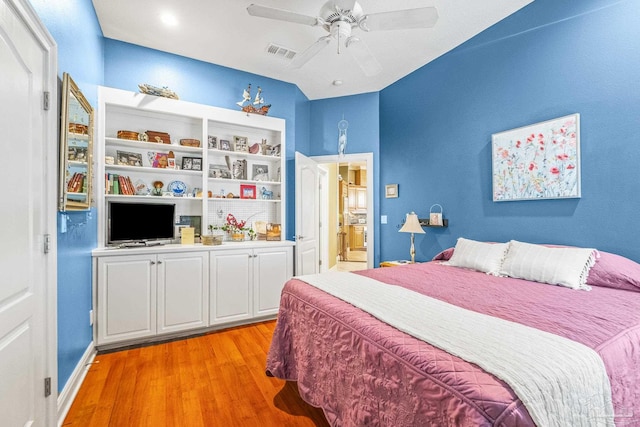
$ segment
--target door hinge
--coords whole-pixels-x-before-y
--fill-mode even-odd
[[[320,258],[319,263],[319,265],[322,266],[322,261]]]
[[[50,236],[49,234],[45,234],[44,237],[44,253],[47,254],[49,253],[50,249]]]
[[[51,395],[51,377],[48,377],[44,379],[44,397],[47,397]]]
[[[43,109],[45,110],[49,110],[50,106],[50,92],[46,91],[44,92],[43,103]]]

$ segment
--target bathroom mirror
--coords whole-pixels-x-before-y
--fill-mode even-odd
[[[63,73],[62,89],[60,150],[59,207],[59,211],[70,211],[87,210],[91,208],[92,200],[92,183],[93,179],[92,172],[93,148],[93,109],[68,73]]]

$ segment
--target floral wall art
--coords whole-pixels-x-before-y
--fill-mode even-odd
[[[503,201],[572,198],[580,198],[579,114],[570,115],[498,133],[492,135],[493,195],[493,201]]]

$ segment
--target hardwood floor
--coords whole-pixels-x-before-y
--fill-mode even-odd
[[[329,426],[322,411],[307,404],[299,397],[296,384],[265,376],[265,360],[276,321],[271,321],[207,334],[202,336],[149,346],[98,355],[90,368],[78,394],[62,426],[102,427],[137,426],[245,426],[249,427],[288,426]]]

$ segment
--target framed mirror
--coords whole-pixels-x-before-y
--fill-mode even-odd
[[[60,159],[59,194],[59,211],[66,211],[89,210],[92,204],[92,188],[93,134],[94,114],[93,109],[68,73],[63,73],[62,89],[60,150],[59,155]]]

